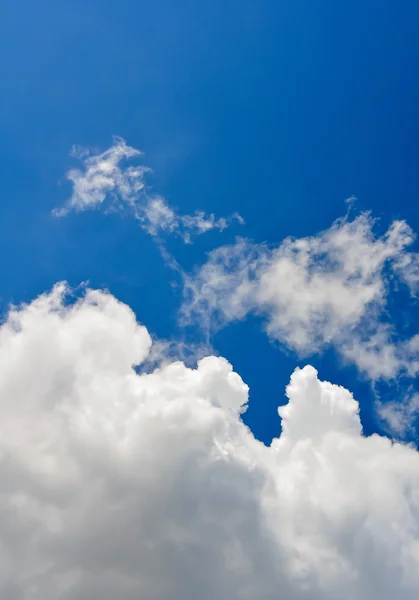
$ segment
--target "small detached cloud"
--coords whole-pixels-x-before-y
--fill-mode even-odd
[[[177,215],[175,211],[169,206],[163,198],[158,197],[149,200],[144,208],[138,213],[138,217],[144,229],[153,236],[157,236],[165,232],[178,235],[183,239],[185,243],[190,243],[192,235],[199,235],[214,229],[221,231],[225,230],[234,220],[243,225],[244,219],[237,213],[228,218],[224,217],[216,219],[214,214],[207,214],[202,211],[197,211],[192,215]]]
[[[114,207],[129,208],[140,223],[142,228],[154,237],[169,233],[181,237],[185,243],[190,243],[193,235],[199,235],[213,229],[221,231],[226,228],[233,222],[244,223],[242,217],[237,213],[229,217],[216,218],[212,213],[208,215],[202,211],[196,211],[191,215],[179,215],[162,197],[151,194],[147,187],[145,179],[151,169],[142,165],[132,165],[126,164],[133,159],[138,159],[143,155],[140,151],[127,145],[123,138],[115,137],[113,145],[105,152],[93,155],[86,149],[75,146],[71,155],[81,161],[82,168],[69,170],[66,178],[72,183],[73,189],[71,197],[63,207],[52,212],[56,216],[67,216],[72,210],[77,212],[100,207],[107,201]]]
[[[347,389],[320,380],[314,367],[294,371],[287,389],[288,403],[279,409],[283,433],[267,447],[257,441],[241,419],[248,400],[248,387],[225,359],[207,355],[192,369],[179,362],[169,362],[144,375],[134,367],[142,364],[151,353],[151,338],[129,308],[108,293],[92,290],[69,304],[64,283],[25,306],[14,308],[0,327],[0,485],[1,535],[0,588],[6,600],[79,600],[92,597],[104,600],[181,600],[188,598],[245,600],[332,600],[408,600],[419,597],[419,453],[413,448],[376,435],[364,437],[356,401]]]
[[[378,402],[378,414],[390,433],[395,433],[402,437],[411,434],[414,430],[414,425],[419,417],[419,394],[409,391],[405,397],[398,401]]]
[[[67,179],[72,183],[73,189],[72,194],[64,207],[53,212],[57,216],[64,216],[73,210],[78,212],[101,206],[107,198],[115,200],[121,200],[126,203],[133,205],[141,192],[145,190],[144,175],[151,170],[143,166],[123,166],[124,161],[142,156],[141,152],[127,145],[123,138],[115,137],[113,146],[101,154],[91,155],[87,149],[77,147],[73,148],[71,155],[82,162],[84,168],[68,170]]]

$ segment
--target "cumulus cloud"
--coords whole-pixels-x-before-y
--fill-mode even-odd
[[[400,372],[417,375],[419,345],[408,339],[399,343],[391,325],[382,322],[389,291],[395,278],[405,281],[414,293],[416,285],[414,270],[417,256],[407,250],[415,237],[406,222],[396,220],[382,236],[374,234],[374,219],[365,212],[352,220],[348,218],[339,219],[327,230],[315,236],[298,239],[288,238],[274,248],[240,239],[234,245],[221,247],[210,253],[207,262],[190,276],[185,277],[185,301],[182,311],[184,319],[197,319],[207,328],[217,328],[232,320],[241,319],[251,312],[264,315],[267,334],[303,355],[314,354],[333,344],[344,359],[354,363],[373,380],[396,377]]]
[[[147,187],[145,177],[152,170],[144,165],[129,165],[129,160],[141,158],[142,154],[139,150],[131,147],[120,137],[115,137],[112,147],[99,154],[91,154],[89,150],[79,147],[73,149],[72,156],[82,163],[81,168],[68,170],[67,178],[72,184],[73,189],[71,197],[62,208],[52,211],[57,216],[65,216],[72,211],[78,212],[102,206],[107,199],[113,207],[118,206],[128,207],[139,221],[143,229],[154,236],[166,233],[175,234],[183,239],[186,243],[190,243],[192,235],[198,235],[213,229],[221,231],[234,221],[244,223],[242,217],[237,213],[229,217],[216,218],[212,213],[208,215],[202,211],[196,211],[191,215],[179,215],[162,197],[151,194]]]
[[[132,600],[180,600],[186,598],[254,600],[335,600],[410,600],[419,594],[419,454],[415,449],[379,436],[363,437],[357,403],[348,390],[319,380],[312,366],[294,372],[287,390],[288,404],[280,409],[282,433],[268,448],[256,440],[240,418],[248,399],[248,388],[226,360],[208,355],[193,370],[176,361],[144,375],[137,368],[150,354],[151,338],[129,308],[108,294],[89,289],[81,299],[70,299],[63,283],[30,304],[12,310],[0,329],[0,506],[1,514],[0,559],[0,586],[4,600],[82,600],[89,598]]]

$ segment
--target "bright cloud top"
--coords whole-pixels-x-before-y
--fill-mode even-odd
[[[258,442],[239,418],[247,403],[248,388],[224,358],[206,357],[193,370],[178,361],[141,376],[133,367],[146,359],[151,347],[150,337],[129,308],[104,292],[90,291],[71,305],[65,303],[65,286],[61,284],[29,305],[13,310],[0,329],[0,468],[2,524],[0,574],[0,587],[5,600],[81,600],[85,598],[179,600],[183,598],[269,600],[319,600],[339,598],[343,600],[410,600],[419,595],[419,455],[414,449],[378,436],[363,437],[356,402],[347,390],[319,380],[312,366],[295,372],[287,389],[288,404],[280,409],[283,433],[269,448]]]
[[[179,215],[166,202],[162,197],[150,194],[147,190],[145,178],[151,169],[142,165],[126,165],[131,159],[138,159],[143,155],[140,151],[127,145],[123,138],[115,137],[113,145],[102,153],[93,155],[87,150],[76,146],[71,154],[82,162],[82,168],[69,170],[66,178],[72,183],[73,189],[72,195],[64,207],[53,212],[57,216],[65,216],[71,211],[81,211],[99,207],[108,199],[114,206],[119,204],[130,208],[144,230],[154,236],[164,233],[171,233],[180,236],[186,243],[190,243],[192,235],[198,235],[213,229],[222,231],[234,221],[243,223],[243,219],[237,213],[229,217],[216,218],[212,213],[208,215],[202,211],[197,211],[192,215]]]

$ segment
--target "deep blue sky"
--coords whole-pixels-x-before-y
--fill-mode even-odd
[[[88,279],[92,286],[104,286],[133,307],[139,319],[156,335],[169,338],[175,331],[179,294],[168,286],[173,275],[165,268],[153,243],[131,219],[93,212],[58,220],[51,217],[51,208],[61,205],[71,190],[63,175],[72,163],[68,155],[73,143],[106,149],[115,133],[146,153],[145,162],[154,169],[153,188],[186,213],[198,208],[224,215],[238,210],[247,220],[245,234],[257,241],[279,242],[284,236],[314,234],[345,212],[344,199],[355,194],[360,209],[370,208],[386,226],[393,217],[403,217],[419,232],[419,181],[418,156],[419,124],[419,4],[413,0],[316,1],[214,0],[189,1],[79,0],[4,0],[0,22],[0,160],[2,175],[0,210],[0,297],[3,310],[9,302],[28,300],[64,278],[74,285]],[[251,387],[251,405],[247,420],[257,436],[268,441],[280,426],[275,407],[283,398],[283,388],[298,360],[270,345],[255,319],[229,327],[213,341]],[[322,376],[355,390],[362,405],[366,430],[374,429],[368,386],[358,381],[354,369],[338,369],[332,355],[312,360]],[[233,239],[237,229],[223,234],[211,233],[191,247],[174,246],[185,268],[202,261],[204,251]]]

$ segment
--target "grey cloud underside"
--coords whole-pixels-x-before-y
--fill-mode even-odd
[[[193,370],[176,361],[143,376],[132,368],[148,358],[151,339],[129,308],[104,292],[90,291],[70,306],[66,304],[63,283],[27,306],[12,311],[0,329],[0,527],[0,587],[4,600],[83,600],[87,598],[107,600],[181,600],[185,598],[267,600],[354,600],[410,600],[419,594],[419,455],[414,449],[379,436],[363,437],[357,403],[347,390],[319,380],[312,366],[295,372],[287,389],[288,404],[280,409],[283,431],[269,448],[258,442],[239,419],[247,403],[248,388],[224,358],[206,357]]]

